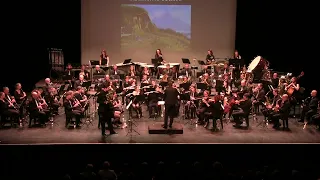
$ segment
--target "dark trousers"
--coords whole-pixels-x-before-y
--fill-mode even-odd
[[[203,107],[201,108],[197,111],[197,113],[198,121],[201,122],[203,122],[205,119],[205,114],[204,114],[206,110],[207,109]]]
[[[311,117],[315,115],[317,112],[318,111],[310,109],[307,107],[303,107],[301,114],[301,118],[300,116],[301,121],[304,121],[306,118],[307,122],[310,122]]]
[[[12,120],[17,123],[18,123],[19,117],[20,114],[18,110],[12,109],[8,109],[8,110],[3,112],[3,113],[6,117],[10,117],[11,119]]]
[[[32,115],[34,118],[38,118],[40,122],[40,124],[44,124],[48,121],[49,117],[49,111],[45,110],[41,110],[43,111],[37,111],[32,113]],[[28,125],[31,125],[31,121],[30,124]]]
[[[106,122],[108,126],[108,130],[111,132],[109,133],[113,133],[114,131],[112,123],[112,118],[114,118],[110,116],[105,114],[105,112],[99,112],[99,122],[101,125],[101,131],[102,135],[104,135],[106,130]]]
[[[165,107],[164,123],[164,126],[167,127],[168,125],[168,119],[170,118],[169,126],[172,126],[173,122],[173,119],[176,114],[176,105],[174,104],[166,104]]]
[[[190,101],[188,102],[190,103],[185,104],[185,112],[186,118],[195,118],[196,112],[196,107],[194,103]]]
[[[159,116],[160,112],[159,109],[160,109],[158,105],[158,102],[154,101],[155,102],[150,101],[148,104],[149,117],[150,115],[151,117],[153,112],[154,112],[158,114]]]
[[[254,113],[257,114],[259,109],[259,106],[263,104],[261,101],[257,101],[253,104],[254,108]]]
[[[273,122],[274,126],[275,127],[279,127],[280,126],[280,122],[279,121],[281,117],[282,116],[278,113],[276,112],[270,112],[268,115],[268,119],[269,119]]]
[[[241,110],[239,111],[234,111],[232,115],[236,124],[237,125],[243,124],[242,123],[240,119],[242,118],[245,118],[246,124],[248,128],[249,126],[249,113],[245,113],[245,112]]]
[[[66,125],[67,127],[70,122],[71,118],[72,118],[74,117],[76,121],[76,125],[79,126],[81,121],[82,112],[79,110],[73,110],[73,111],[66,114],[67,116],[65,117],[67,117],[66,121]]]

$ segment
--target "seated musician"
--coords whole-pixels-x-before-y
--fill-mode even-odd
[[[311,121],[317,126],[317,130],[320,131],[320,103],[319,106],[317,114],[316,113],[313,117],[312,115]]]
[[[136,87],[132,94],[133,95],[132,100],[132,105],[131,105],[133,110],[137,113],[138,118],[141,118],[142,116],[142,112],[141,101],[140,103],[139,99],[135,98],[140,95],[141,95],[140,88],[140,86],[136,86]]]
[[[207,90],[210,90],[212,86],[212,83],[210,79],[208,78],[210,77],[209,74],[204,74],[202,77],[201,83],[203,83],[207,85]]]
[[[215,131],[217,130],[217,126],[216,122],[217,120],[222,118],[223,114],[223,109],[224,111],[221,99],[222,97],[219,95],[217,95],[213,98],[215,99],[211,102],[209,102],[209,106],[210,105],[207,110],[210,114],[208,118],[212,118],[213,120],[213,129],[211,130]],[[207,126],[209,124],[208,122]]]
[[[279,82],[279,78],[277,73],[273,73],[272,79],[271,80],[273,89],[274,88],[278,88],[278,86],[280,83]]]
[[[10,104],[16,105],[17,102],[16,101],[13,95],[12,97],[10,94],[10,89],[8,87],[4,87],[3,90],[3,91],[5,94],[5,100]]]
[[[163,70],[161,74],[164,75],[168,75],[166,76],[171,77],[171,69],[170,64],[166,64],[166,68],[164,69]]]
[[[162,92],[161,88],[159,86],[155,85],[154,88],[155,88],[155,92],[149,93],[148,92],[147,100],[148,104],[147,102],[149,114],[149,118],[151,118],[155,116],[156,116],[153,112],[157,114],[158,115],[160,115],[161,105],[159,108],[158,102],[161,96]]]
[[[281,125],[279,121],[280,119],[284,121],[283,128],[284,129],[289,129],[288,125],[288,121],[290,110],[291,105],[289,101],[289,96],[286,94],[284,94],[281,99],[282,100],[279,100],[277,105],[275,106],[274,110],[274,114],[271,118],[274,123],[274,126],[272,127],[277,128],[281,126],[279,125]]]
[[[84,88],[80,86],[79,85],[74,93],[74,98],[75,98],[79,101],[81,106],[84,109],[82,110],[87,110],[89,106],[88,107],[89,103],[88,105],[88,99],[86,95],[85,94]]]
[[[111,80],[109,75],[105,75],[104,82],[104,84],[108,84],[108,86],[113,85],[113,82]]]
[[[19,107],[20,117],[22,119],[24,119],[24,108],[26,97],[27,97],[25,92],[22,89],[22,87],[20,83],[17,83],[15,87],[14,96],[14,98]]]
[[[202,74],[211,74],[211,70],[207,68],[209,67],[207,65],[203,65],[202,69],[201,73],[202,71]]]
[[[246,80],[242,80],[240,83],[240,86],[238,88],[238,92],[237,92],[240,97],[242,98],[242,96],[246,93],[250,93],[250,89],[245,85],[247,84]]]
[[[90,75],[89,71],[86,70],[86,66],[84,64],[83,66],[82,64],[81,69],[79,73],[79,77],[80,75],[84,75],[83,76],[85,80],[89,80],[90,78],[90,77],[89,73]],[[77,87],[76,85],[75,87]]]
[[[14,118],[12,120],[16,122],[14,123],[20,123],[18,122],[19,120],[19,114],[20,116],[19,110],[15,109],[14,104],[9,102],[5,99],[6,96],[4,92],[0,92],[0,114],[2,117],[0,118],[6,117],[10,117]],[[0,120],[3,121],[3,119]],[[3,115],[5,116],[2,116]]]
[[[260,82],[255,89],[253,91],[253,95],[254,99],[253,101],[254,109],[254,113],[257,114],[258,112],[259,106],[263,104],[264,101],[265,103],[265,92],[263,88],[263,86]]]
[[[122,100],[122,104],[124,104],[126,95],[127,95],[127,91],[130,86],[131,88],[132,82],[130,78],[130,76],[126,76],[125,79],[124,84],[123,82],[123,87]]]
[[[194,86],[190,86],[190,90],[189,95],[190,95],[190,99],[185,105],[185,113],[186,119],[193,119],[195,118],[197,106],[196,99],[199,95],[196,91],[196,87]]]
[[[133,65],[131,65],[129,71],[127,72],[127,76],[133,77],[137,76],[137,74],[135,70],[135,66]]]
[[[265,110],[262,111],[264,112],[262,112],[266,119],[270,120],[270,121],[272,120],[272,116],[275,114],[273,110],[279,102],[280,99],[281,101],[281,96],[279,94],[279,90],[277,89],[275,89],[272,91],[273,95],[272,102],[266,102]],[[273,125],[278,125],[277,122]],[[268,103],[270,104],[267,104]]]
[[[207,53],[206,60],[206,64],[210,64],[215,61],[215,56],[213,55],[213,51],[212,50],[208,50]]]
[[[247,93],[243,95],[243,99],[241,100],[237,100],[235,101],[235,105],[238,106],[238,109],[233,111],[232,117],[233,115],[235,123],[234,127],[240,127],[241,123],[242,125],[242,120],[241,122],[240,118],[245,118],[246,122],[246,128],[250,127],[249,126],[249,116],[251,111],[252,103],[250,99],[249,100],[250,94]]]
[[[102,70],[98,64],[97,66],[96,64],[95,69],[93,73],[93,75],[105,75],[106,73],[103,69]]]
[[[114,65],[112,70],[110,70],[109,75],[113,76],[118,75],[120,74],[120,70],[119,72],[117,65]]]
[[[230,95],[231,93],[231,87],[229,83],[227,82],[229,81],[223,81],[223,85],[221,89],[221,92],[227,95]]]
[[[101,54],[100,55],[100,59],[99,63],[100,65],[109,66],[110,59],[109,58],[108,53],[107,55],[106,50],[102,50]]]
[[[245,73],[240,73],[240,78],[235,81],[234,83],[235,87],[236,87],[240,86],[242,81],[245,80],[246,81],[245,77]]]
[[[317,91],[315,90],[314,89],[311,93],[311,97],[310,97],[305,100],[301,115],[299,123],[300,122],[307,122],[309,123],[312,116],[313,116],[317,113],[318,103],[319,101],[317,97]]]
[[[151,72],[149,68],[148,67],[144,67],[142,71],[142,75],[144,75],[151,76]]]
[[[58,96],[56,88],[51,87],[49,90],[49,94],[45,95],[44,98],[52,112],[52,114],[57,115],[58,115],[58,110],[60,106],[59,100],[59,96]]]
[[[48,121],[49,117],[49,113],[50,113],[47,109],[47,104],[43,98],[41,96],[41,92],[37,91],[33,91],[31,94],[32,98],[30,102],[29,103],[29,112],[31,117],[34,118],[38,118],[42,126],[45,126],[45,123]],[[31,118],[30,120],[29,127],[31,127]]]
[[[206,111],[209,106],[208,102],[209,100],[209,91],[205,90],[203,94],[203,97],[201,101],[197,111],[198,121],[197,123],[200,124],[204,124],[205,117],[204,112],[206,112]]]
[[[77,88],[78,86],[82,86],[85,81],[86,83],[86,81],[83,75],[79,75],[79,80],[76,80],[74,84],[74,87]]]
[[[118,97],[116,93],[114,93],[113,102],[113,107],[115,111],[123,112],[122,102]],[[117,118],[115,117],[112,123],[118,127],[118,129],[121,125],[122,124],[121,119],[120,117]]]
[[[228,63],[224,63],[224,66],[221,70],[220,74],[230,74],[229,70],[229,66]]]
[[[45,94],[49,94],[49,90],[53,85],[50,78],[46,78],[45,81],[45,86],[43,88],[43,93]]]
[[[157,66],[161,64],[164,64],[165,62],[163,58],[163,55],[161,49],[157,49],[155,55],[155,59],[159,60],[158,61]]]
[[[78,128],[82,126],[80,126],[82,113],[81,106],[80,102],[76,100],[72,91],[70,91],[66,93],[66,97],[63,104],[64,104],[66,116],[66,122],[65,126],[67,127],[70,122],[71,118],[75,117],[76,119],[76,127]]]
[[[191,77],[192,73],[192,71],[189,64],[184,64],[185,67],[180,71],[180,75],[188,77]]]
[[[150,84],[150,80],[149,82],[148,77],[147,75],[143,75],[141,80],[141,84]]]

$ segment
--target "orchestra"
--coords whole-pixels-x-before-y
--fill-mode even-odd
[[[266,68],[266,59],[258,58],[262,63],[249,64],[248,68],[239,66],[239,78],[235,78],[234,69],[228,62],[217,63],[218,59],[213,54],[212,50],[208,50],[205,64],[201,65],[198,73],[192,73],[191,64],[184,63],[181,68],[173,63],[166,62],[160,49],[156,49],[155,59],[159,62],[155,65],[145,65],[129,64],[127,70],[123,70],[117,65],[112,65],[105,71],[100,66],[111,64],[105,50],[100,55],[100,64],[91,69],[83,65],[77,78],[75,77],[71,64],[67,65],[65,73],[65,85],[70,85],[68,89],[55,87],[50,78],[46,78],[44,87],[31,92],[31,96],[29,100],[20,83],[15,86],[14,96],[10,95],[9,88],[5,87],[0,93],[1,113],[12,117],[17,124],[28,114],[36,123],[45,126],[49,119],[59,114],[59,108],[64,106],[66,119],[66,127],[73,123],[76,128],[81,128],[82,120],[90,109],[97,102],[99,119],[98,127],[104,137],[107,123],[110,134],[116,134],[114,127],[119,128],[123,123],[119,115],[128,109],[130,118],[139,118],[143,117],[143,109],[145,105],[150,118],[158,118],[164,112],[164,121],[163,128],[173,128],[173,119],[179,114],[181,104],[185,119],[197,119],[197,125],[209,126],[209,120],[213,120],[213,131],[218,130],[216,120],[233,119],[235,128],[240,128],[245,121],[245,128],[249,128],[250,123],[249,116],[262,113],[267,121],[273,124],[273,128],[278,129],[283,121],[283,129],[289,129],[288,120],[292,106],[297,103],[300,86],[298,82],[299,77],[288,76],[282,77],[275,71],[270,79],[270,84],[266,85],[262,82],[252,83],[253,72],[256,66]],[[299,122],[306,123],[318,122],[318,104],[317,91],[313,90],[310,97],[302,101],[302,111]],[[233,59],[241,59],[239,52],[235,50]],[[151,72],[159,72],[155,76]],[[135,112],[136,116],[132,117],[132,112]],[[89,77],[92,70],[93,77]]]

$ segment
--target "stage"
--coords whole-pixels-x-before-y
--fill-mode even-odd
[[[174,124],[183,127],[183,134],[173,134],[169,132],[166,134],[149,134],[148,128],[155,126],[160,126],[164,118],[150,119],[144,105],[143,113],[143,117],[139,119],[135,118],[135,123],[137,127],[133,126],[133,129],[137,131],[140,135],[134,132],[130,134],[127,133],[129,129],[128,127],[123,129],[115,129],[118,134],[102,138],[100,129],[98,129],[98,121],[96,116],[93,120],[91,124],[82,126],[81,129],[65,129],[65,116],[63,113],[63,108],[60,110],[61,114],[55,117],[55,123],[44,128],[36,127],[30,128],[26,125],[22,128],[18,128],[0,129],[0,138],[1,144],[46,144],[99,143],[180,143],[184,144],[191,143],[320,143],[320,133],[316,130],[314,126],[309,126],[305,129],[303,129],[303,124],[297,122],[297,119],[290,119],[289,122],[290,131],[275,130],[270,123],[268,127],[256,126],[263,119],[262,115],[258,117],[258,122],[254,121],[251,117],[250,121],[251,124],[249,130],[241,129],[235,129],[232,123],[224,124],[224,129],[218,132],[214,132],[199,125],[191,125],[187,123],[188,121],[181,118],[175,118]],[[125,112],[125,117],[127,116],[127,112]]]

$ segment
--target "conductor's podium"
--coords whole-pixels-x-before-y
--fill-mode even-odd
[[[150,134],[183,134],[183,125],[179,123],[173,123],[173,124],[172,128],[170,128],[164,129],[162,126],[163,122],[158,122],[148,126],[149,135]]]

